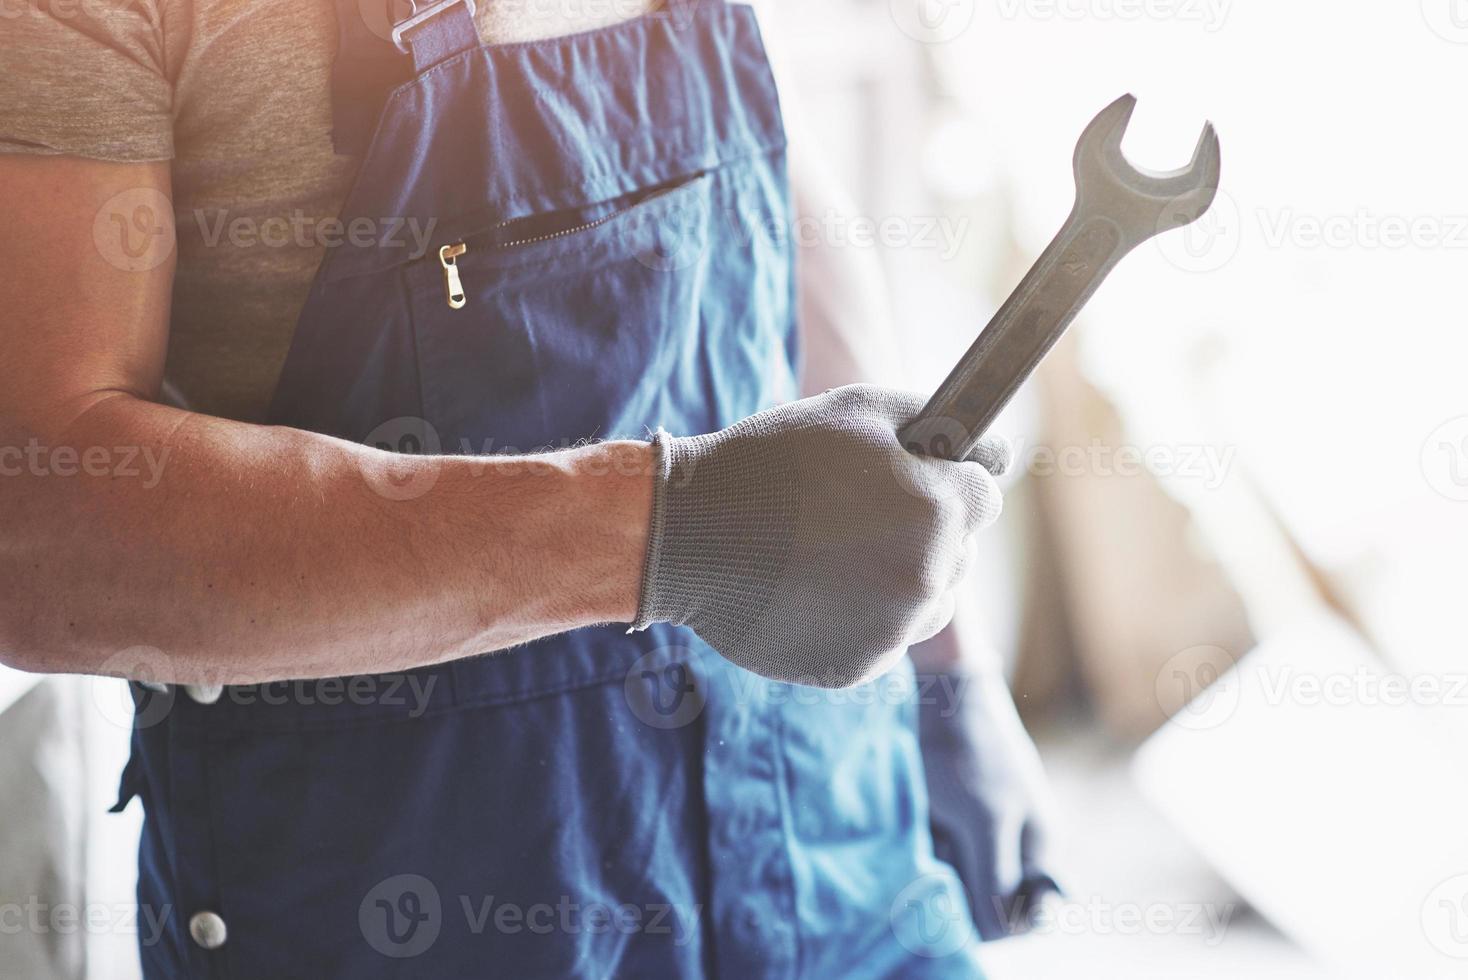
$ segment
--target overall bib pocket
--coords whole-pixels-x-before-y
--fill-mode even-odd
[[[444,242],[404,271],[425,414],[446,452],[466,454],[510,453],[568,446],[585,439],[643,436],[668,403],[710,406],[700,425],[712,430],[769,402],[769,392],[749,380],[790,374],[784,344],[789,307],[759,301],[763,288],[736,295],[709,288],[712,282],[774,283],[784,296],[790,260],[786,241],[758,216],[776,213],[777,203],[739,160],[711,170],[677,176],[612,200],[502,221],[453,242]]]

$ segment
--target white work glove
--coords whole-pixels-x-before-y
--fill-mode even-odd
[[[962,578],[971,553],[969,537],[998,518],[1003,499],[993,477],[1008,465],[1009,449],[1002,440],[985,440],[964,463],[911,456],[896,435],[925,403],[919,395],[862,385],[846,387],[752,416],[720,432],[683,439],[657,433],[658,457],[651,531],[636,629],[662,621],[689,626],[724,657],[766,678],[831,688],[853,686],[890,669],[909,646],[938,632],[952,616],[952,591]]]

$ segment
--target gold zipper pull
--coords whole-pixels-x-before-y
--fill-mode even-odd
[[[456,261],[457,257],[464,254],[467,250],[466,243],[460,243],[442,246],[439,251],[439,259],[443,269],[448,306],[453,309],[459,309],[465,307],[466,299]]]

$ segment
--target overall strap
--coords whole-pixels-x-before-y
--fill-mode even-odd
[[[420,74],[433,66],[481,44],[474,21],[475,0],[434,0],[428,3],[419,3],[415,0],[405,0],[407,16],[396,23],[391,34],[394,45],[401,51],[412,54],[415,74]]]
[[[365,151],[388,93],[433,65],[480,44],[473,17],[474,0],[335,0],[339,42],[332,72],[333,146],[338,154],[359,155]]]

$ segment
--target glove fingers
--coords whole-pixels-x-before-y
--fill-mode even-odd
[[[985,435],[968,455],[967,461],[981,464],[993,477],[1003,476],[1010,468],[1013,458],[1012,446],[1008,439],[997,435]]]
[[[829,390],[817,398],[841,416],[862,416],[881,419],[891,424],[894,429],[900,429],[920,412],[926,401],[922,395],[913,392],[890,389],[864,384],[856,384]]]
[[[981,530],[995,523],[1002,512],[1003,494],[988,468],[976,463],[960,464],[959,483],[964,501],[967,506],[971,531]]]
[[[926,641],[941,632],[951,621],[956,610],[956,598],[951,589],[938,599],[919,623],[913,634],[909,638],[909,645],[915,645]]]
[[[977,564],[978,556],[978,543],[976,534],[968,534],[962,542],[962,552],[954,568],[948,584],[948,591],[953,592],[963,581],[967,576],[970,570]]]

